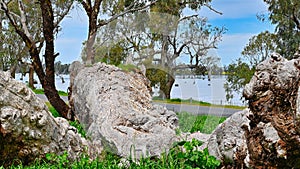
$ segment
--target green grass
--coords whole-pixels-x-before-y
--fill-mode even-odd
[[[32,89],[35,94],[44,94],[44,89]],[[68,96],[68,93],[67,92],[61,91],[59,89],[58,94],[61,96]]]
[[[141,158],[139,162],[137,163],[129,157],[124,163],[120,157],[104,151],[98,159],[92,160],[86,155],[82,155],[78,161],[73,162],[69,162],[67,153],[61,155],[47,154],[45,158],[37,160],[29,166],[26,166],[21,164],[7,167],[11,169],[49,169],[63,168],[82,169],[100,169],[104,168],[115,169],[178,169],[188,168],[213,169],[220,167],[220,162],[214,157],[209,155],[207,148],[202,151],[198,150],[198,147],[203,144],[199,141],[194,139],[191,141],[182,141],[175,143],[173,147],[166,153],[162,153],[160,158]],[[204,115],[195,115],[186,112],[178,113],[180,131],[189,132],[200,131],[206,133],[211,133],[219,123],[225,120],[225,117],[210,116]],[[48,103],[47,104],[51,112],[56,116],[57,111]],[[78,123],[74,122],[78,130],[84,131],[82,127],[78,127]],[[0,169],[4,169],[5,168],[0,166]]]
[[[124,71],[128,72],[133,71],[137,71],[135,70],[139,68],[138,67],[134,65],[130,64],[121,64],[116,67],[118,67]]]
[[[220,105],[212,104],[207,102],[192,100],[188,99],[186,100],[177,98],[171,99],[164,99],[156,97],[155,96],[152,100],[155,102],[165,103],[178,104],[196,105],[203,106],[220,107],[224,108],[239,109],[241,110],[247,108],[243,106],[229,105]]]
[[[29,166],[26,166],[21,164],[8,167],[8,168],[13,169],[61,169],[65,168],[80,169],[139,169],[179,169],[188,168],[215,169],[220,165],[220,161],[216,160],[216,157],[210,156],[207,149],[201,151],[196,148],[202,144],[200,141],[194,139],[191,141],[182,141],[177,143],[170,149],[168,153],[162,153],[160,158],[141,158],[137,164],[134,160],[130,157],[124,161],[119,157],[110,153],[104,152],[102,154],[98,159],[92,160],[86,155],[82,155],[78,161],[73,162],[69,161],[67,152],[61,155],[50,154],[46,154],[46,158],[37,160]],[[0,169],[4,169],[4,167],[0,167]],[[182,151],[184,147],[185,151]]]
[[[33,164],[26,166],[21,164],[7,167],[11,169],[49,169],[63,168],[82,169],[84,168],[91,169],[105,168],[116,169],[176,169],[191,168],[210,169],[214,169],[220,166],[220,162],[214,157],[209,155],[207,148],[201,151],[197,148],[203,144],[199,141],[194,139],[191,141],[182,141],[175,143],[173,147],[166,153],[162,153],[160,158],[141,158],[139,163],[135,163],[133,159],[129,157],[126,162],[122,162],[121,158],[108,152],[103,152],[99,158],[92,160],[86,155],[82,155],[78,161],[73,162],[69,161],[67,153],[58,156],[54,154],[47,154],[45,158],[36,160]],[[224,121],[225,117],[210,116],[204,115],[195,115],[186,112],[178,113],[180,131],[189,132],[200,131],[204,133],[211,133],[219,123]],[[83,132],[82,137],[86,135],[81,125],[75,122],[74,123],[79,132]],[[51,112],[56,116],[57,111],[48,103],[47,104]],[[5,168],[0,166],[0,169],[4,169]]]
[[[51,112],[54,117],[62,117],[60,115],[56,110],[49,102],[45,102],[45,103],[48,107],[49,111]]]
[[[219,124],[226,120],[226,117],[222,117],[209,115],[196,115],[186,112],[180,112],[182,113],[177,113],[177,115],[179,119],[179,128],[181,132],[189,132],[191,133],[199,131],[202,133],[205,133],[210,134],[218,125]]]

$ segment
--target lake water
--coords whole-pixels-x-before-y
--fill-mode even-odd
[[[209,103],[225,105],[225,104],[232,105],[240,105],[242,106],[246,104],[241,101],[241,94],[235,93],[233,98],[230,102],[226,101],[226,93],[224,88],[224,84],[226,81],[226,76],[212,76],[211,81],[208,81],[207,78],[201,79],[176,77],[175,82],[173,85],[171,92],[171,98],[190,99],[201,101],[209,102]],[[60,77],[56,75],[56,84],[57,90],[66,91],[69,86],[69,75],[61,75],[64,79],[65,82],[63,84]],[[28,75],[21,80],[21,74],[16,74],[16,79],[25,83],[28,83]],[[34,79],[39,83],[34,85],[37,88],[41,88],[39,81],[36,75],[35,75]]]
[[[207,78],[201,79],[188,79],[184,78],[176,77],[175,82],[172,87],[171,94],[171,98],[191,99],[192,98],[194,100],[203,101],[215,104],[219,104],[224,105],[224,104],[233,105],[244,105],[246,104],[241,101],[241,93],[233,93],[234,97],[229,103],[226,99],[226,93],[224,88],[224,84],[226,81],[226,76],[212,76],[211,80],[209,82]]]

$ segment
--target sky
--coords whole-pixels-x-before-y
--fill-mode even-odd
[[[261,32],[268,30],[273,33],[274,29],[274,26],[266,22],[259,21],[256,17],[257,14],[267,13],[267,7],[263,0],[212,0],[211,6],[218,11],[222,12],[222,15],[217,14],[206,7],[204,7],[196,13],[200,16],[207,17],[210,23],[214,26],[224,26],[227,30],[218,46],[217,50],[213,52],[221,58],[221,63],[223,66],[231,63],[238,58],[241,57],[241,53],[244,47],[252,36],[259,34]],[[82,42],[87,39],[87,27],[88,25],[87,18],[82,9],[77,7],[70,13],[69,17],[65,18],[61,25],[62,31],[58,34],[56,42],[56,51],[60,53],[60,54],[57,60],[63,63],[70,63],[76,60],[80,60],[80,55],[82,47]],[[188,59],[184,58],[183,61]]]

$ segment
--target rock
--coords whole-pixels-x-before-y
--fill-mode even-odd
[[[92,139],[101,141],[105,148],[110,151],[123,157],[133,156],[138,158],[142,156],[158,156],[163,152],[167,151],[172,144],[177,138],[175,132],[178,121],[176,114],[159,105],[152,105],[151,101],[152,99],[148,89],[149,83],[145,76],[139,73],[125,72],[118,68],[113,66],[107,65],[103,63],[98,63],[91,67],[86,67],[78,71],[78,75],[74,79],[72,90],[73,111],[83,125],[88,134]]]
[[[76,128],[72,127],[64,118],[54,118],[43,101],[36,97],[36,96],[25,84],[18,82],[12,78],[11,78],[9,73],[0,71],[0,150],[0,164],[6,166],[10,165],[14,162],[22,162],[22,164],[26,164],[32,162],[37,158],[42,158],[48,153],[62,154],[67,152],[71,161],[79,158],[81,153],[86,153],[92,157],[94,157],[102,151],[98,144],[94,144],[81,137],[77,132]]]
[[[247,118],[250,114],[249,108],[235,113],[224,121],[224,122],[220,124],[212,134],[207,142],[207,147],[209,151],[210,155],[214,155],[217,159],[222,161],[223,165],[227,165],[235,164],[237,168],[242,168],[248,164],[247,157],[246,159],[247,153],[247,146],[245,134],[243,127],[249,127],[250,120]]]
[[[249,107],[253,115],[249,116],[250,122],[250,127],[245,134],[247,141],[249,156],[249,163],[251,167],[260,168],[258,167],[279,168],[300,168],[300,132],[299,127],[300,123],[299,114],[299,98],[300,58],[291,60],[287,60],[278,54],[272,54],[271,58],[268,59],[259,64],[255,73],[249,84],[246,85],[244,91],[244,96],[249,102]]]

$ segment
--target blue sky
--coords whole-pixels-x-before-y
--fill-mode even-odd
[[[212,0],[212,4],[213,8],[223,13],[223,15],[217,14],[204,7],[197,13],[201,16],[208,17],[210,23],[215,26],[224,26],[227,28],[227,32],[223,36],[223,40],[219,43],[218,48],[215,53],[221,58],[221,65],[227,65],[239,57],[243,48],[248,42],[249,38],[263,31],[268,30],[273,32],[274,26],[257,20],[256,15],[262,13],[267,13],[267,8],[263,0]],[[87,19],[82,10],[77,8],[71,12],[70,17],[66,18],[61,25],[63,29],[59,34],[56,41],[56,49],[60,54],[57,59],[63,63],[70,63],[76,60],[80,60],[80,55],[82,46],[82,42],[86,40],[87,36]]]

